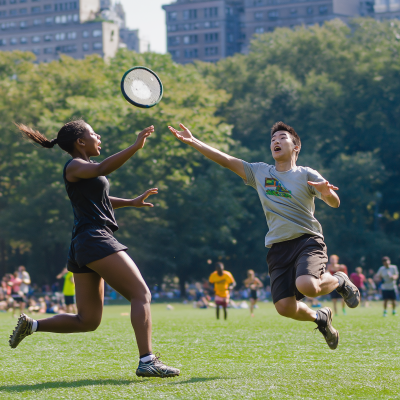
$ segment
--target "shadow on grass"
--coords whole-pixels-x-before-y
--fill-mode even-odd
[[[184,384],[202,382],[221,379],[230,379],[232,378],[212,377],[205,378],[197,377],[193,377],[187,380],[175,382],[166,382],[157,378],[150,378],[138,380],[134,379],[130,380],[104,379],[105,380],[80,380],[71,382],[61,381],[54,381],[42,383],[21,385],[0,386],[0,392],[18,392],[33,391],[63,388],[75,388],[87,386],[93,386],[97,385],[101,386],[110,385],[115,385],[119,386],[135,384],[147,382],[155,382],[173,384]]]

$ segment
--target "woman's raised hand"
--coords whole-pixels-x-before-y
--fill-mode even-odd
[[[184,143],[189,144],[193,142],[194,140],[194,138],[192,134],[189,130],[190,129],[186,128],[183,124],[179,124],[180,128],[184,130],[180,131],[179,131],[172,127],[173,126],[168,126],[169,129],[177,139]]]
[[[139,208],[142,207],[153,207],[155,206],[151,203],[148,203],[144,201],[150,196],[153,195],[158,194],[158,188],[152,188],[150,189],[149,189],[141,195],[136,198],[132,200],[132,206],[135,207]]]
[[[152,126],[146,128],[138,134],[135,144],[139,150],[143,148],[147,138],[155,131],[153,124]]]

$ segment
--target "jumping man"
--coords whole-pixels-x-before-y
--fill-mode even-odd
[[[271,290],[274,304],[279,314],[286,317],[301,321],[315,322],[330,348],[335,350],[339,341],[339,333],[332,325],[332,310],[328,307],[315,311],[299,300],[305,297],[317,297],[337,290],[351,309],[357,307],[360,301],[360,293],[344,272],[336,272],[334,276],[326,272],[327,253],[321,226],[314,216],[314,197],[318,197],[330,206],[336,208],[341,204],[336,192],[337,188],[324,179],[318,172],[308,167],[299,167],[296,163],[301,147],[301,141],[294,129],[281,121],[272,126],[270,148],[275,162],[275,166],[264,163],[248,163],[224,153],[198,140],[184,125],[180,125],[181,131],[168,127],[177,139],[189,145],[211,160],[234,172],[257,191],[262,204],[269,228],[265,241],[266,247],[270,248],[267,259],[271,281]]]

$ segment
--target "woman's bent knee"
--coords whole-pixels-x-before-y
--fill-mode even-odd
[[[82,332],[88,332],[95,331],[99,326],[101,322],[101,318],[82,318],[82,317],[78,315],[77,317],[79,318],[81,324],[82,330]]]

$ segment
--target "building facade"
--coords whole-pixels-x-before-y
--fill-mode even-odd
[[[169,5],[164,5],[163,8],[166,12],[167,38],[167,47],[174,60],[180,63],[186,63],[191,62],[196,59],[213,62],[241,51],[240,42],[240,16],[243,10],[242,1],[218,0],[195,0],[191,1],[183,0],[178,0],[177,2]]]
[[[98,54],[105,58],[113,57],[120,46],[119,24],[111,20],[109,22],[100,16],[100,0],[77,0],[73,1],[59,0],[0,0],[0,51],[10,51],[17,50],[34,52],[38,62],[49,62],[59,58],[61,53],[76,58],[83,58],[87,55]]]
[[[279,27],[311,26],[315,24],[321,24],[326,21],[338,18],[346,22],[351,18],[359,16],[368,16],[380,19],[391,18],[400,18],[400,0],[243,0],[239,1],[219,0],[178,0],[171,4],[162,6],[166,13],[167,37],[167,48],[174,60],[180,63],[191,62],[196,59],[204,61],[215,61],[239,52],[245,53],[249,52],[249,44],[254,35],[272,31]]]

